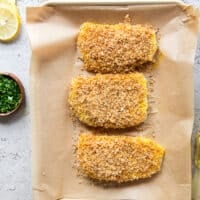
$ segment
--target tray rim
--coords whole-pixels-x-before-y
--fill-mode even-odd
[[[111,5],[140,5],[151,4],[149,5],[158,4],[173,4],[184,5],[184,2],[180,0],[124,0],[126,1],[120,0],[98,0],[98,2],[95,0],[45,0],[41,5],[42,6],[64,5],[74,5],[72,6],[79,5],[87,6],[102,5],[108,6]]]

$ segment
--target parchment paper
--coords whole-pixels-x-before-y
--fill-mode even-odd
[[[30,79],[31,101],[33,164],[33,188],[34,200],[50,200],[87,199],[108,200],[113,199],[150,200],[191,200],[191,137],[193,121],[193,83],[192,70],[197,38],[197,13],[190,7],[181,6],[174,4],[163,5],[106,6],[64,6],[32,8],[27,8],[27,26],[33,53],[32,52]],[[80,25],[84,22],[88,21],[111,24],[121,22],[126,14],[130,15],[134,23],[150,24],[159,29],[159,46],[162,55],[157,66],[151,73],[155,82],[153,87],[156,98],[156,108],[158,112],[151,123],[154,132],[146,137],[152,137],[167,149],[161,172],[149,179],[118,187],[105,187],[91,183],[81,177],[77,177],[76,171],[73,167],[73,152],[74,136],[88,128],[80,124],[76,125],[72,122],[67,101],[68,87],[73,77],[83,73],[81,69],[82,64],[77,58],[76,40]],[[126,133],[143,135],[147,132],[133,130]]]

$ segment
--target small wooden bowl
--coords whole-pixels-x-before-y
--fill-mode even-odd
[[[0,75],[6,76],[12,79],[18,84],[21,94],[21,98],[18,106],[14,109],[13,110],[6,113],[0,113],[0,117],[5,117],[10,115],[16,112],[20,107],[23,103],[25,98],[25,93],[24,88],[22,84],[22,83],[17,76],[11,73],[5,72],[0,72]]]

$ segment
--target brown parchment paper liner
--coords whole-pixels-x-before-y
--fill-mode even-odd
[[[106,200],[113,199],[148,200],[191,200],[191,152],[190,144],[193,121],[193,83],[192,70],[197,38],[197,15],[192,7],[185,7],[174,4],[162,5],[106,6],[63,6],[31,8],[27,8],[27,27],[33,52],[32,54],[30,78],[32,131],[33,189],[34,200],[49,200],[88,199]],[[159,30],[161,57],[157,67],[151,72],[154,82],[154,94],[157,98],[156,108],[158,112],[152,123],[155,133],[155,139],[166,148],[166,154],[161,172],[149,179],[118,187],[102,187],[76,176],[76,171],[73,167],[73,151],[74,137],[77,133],[87,129],[84,125],[75,126],[70,117],[69,107],[66,102],[69,84],[74,76],[86,73],[81,71],[82,64],[77,58],[76,40],[80,24],[86,21],[111,24],[121,22],[126,14],[130,15],[134,23],[151,24]],[[128,134],[135,134],[135,131],[129,131]],[[143,135],[140,130],[138,134]]]

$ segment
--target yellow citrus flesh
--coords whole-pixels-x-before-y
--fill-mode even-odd
[[[14,5],[10,4],[11,5],[5,4],[1,4],[0,2],[0,37],[0,41],[7,42],[12,40],[15,39],[19,32],[20,26],[20,18],[17,9]]]
[[[15,2],[14,0],[12,4],[12,0],[0,0],[0,7],[6,7],[7,8],[17,15],[19,15],[18,9],[16,5],[15,6]]]
[[[14,0],[0,0],[0,3],[9,4],[15,4],[17,2]]]

